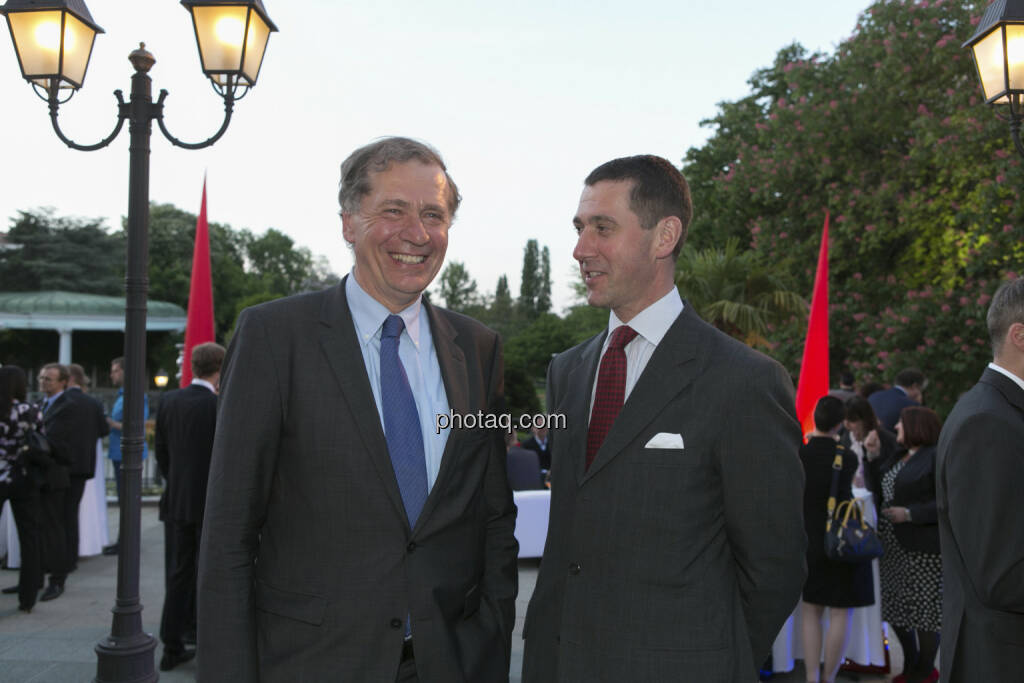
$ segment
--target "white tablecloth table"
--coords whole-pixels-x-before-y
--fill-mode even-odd
[[[547,490],[513,491],[514,501],[518,509],[515,531],[515,536],[519,543],[519,558],[538,558],[542,556],[547,533],[551,492]]]
[[[97,459],[94,477],[86,481],[81,502],[79,506],[79,556],[93,556],[101,553],[104,546],[109,544],[107,520],[105,457],[101,441],[97,441]],[[13,569],[20,567],[20,546],[14,521],[9,502],[5,502],[0,520],[0,556],[5,550],[7,555],[6,567]]]
[[[875,604],[866,607],[855,608],[853,612],[849,643],[845,657],[861,665],[877,666],[882,667],[886,662],[881,613],[881,598],[879,590],[879,577],[878,560],[872,560],[873,583],[875,591]],[[779,672],[788,672],[794,669],[794,659],[805,659],[802,647],[800,605],[786,622],[773,644],[772,655],[773,670]],[[877,526],[877,516],[871,492],[865,489],[854,488],[854,496],[862,502],[866,520],[873,526]],[[827,612],[824,621],[827,629]]]

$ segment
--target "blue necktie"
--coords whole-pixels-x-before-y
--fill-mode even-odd
[[[415,402],[406,373],[399,356],[399,338],[405,324],[400,316],[391,314],[382,325],[380,356],[380,376],[382,409],[387,446],[409,522],[410,527],[414,527],[427,497],[427,476],[422,432]]]

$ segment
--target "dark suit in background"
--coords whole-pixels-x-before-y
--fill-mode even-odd
[[[86,481],[95,475],[97,440],[110,432],[102,406],[98,401],[75,387],[69,387],[55,399],[43,415],[44,431],[53,446],[53,455],[58,463],[48,471],[43,497],[44,531],[44,566],[50,573],[50,584],[63,587],[68,573],[76,568],[79,548],[78,510]]]
[[[746,682],[756,680],[758,666],[768,656],[773,640],[798,601],[805,575],[802,499],[803,473],[797,454],[800,440],[791,381],[778,364],[706,324],[687,305],[656,349],[588,471],[584,467],[591,394],[605,333],[555,357],[548,372],[548,412],[566,415],[568,430],[552,431],[552,508],[544,559],[526,619],[524,681],[651,681]],[[681,434],[685,446],[680,450],[644,448],[657,433]]]
[[[1024,483],[1024,388],[990,366],[982,375],[978,383],[959,400],[945,424],[939,441],[936,476],[939,527],[944,575],[944,596],[941,653],[942,683],[967,683],[1018,680],[1024,663],[1024,517],[1021,506],[1021,490]]]
[[[166,541],[171,548],[165,600],[161,622],[161,639],[166,650],[180,652],[184,650],[183,638],[192,627],[195,608],[198,559],[211,455],[216,427],[217,395],[208,387],[195,383],[189,386],[166,394],[161,400],[156,420],[155,451],[161,473],[167,483],[161,504],[165,523]]]
[[[895,426],[899,419],[902,409],[909,406],[916,406],[921,405],[909,396],[903,389],[897,386],[875,392],[869,396],[868,400],[876,414],[879,424],[891,432],[895,432]]]
[[[536,436],[532,435],[521,442],[521,447],[536,452],[538,456],[539,465],[542,470],[550,470],[551,466],[550,441],[550,435],[542,446]]]

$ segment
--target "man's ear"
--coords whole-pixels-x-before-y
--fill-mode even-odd
[[[345,212],[340,213],[343,229],[343,236],[346,241],[351,244],[354,243],[354,225],[352,224],[353,218],[352,214]]]
[[[1024,323],[1012,323],[1008,331],[1007,340],[1009,341],[1019,354],[1024,354]]]
[[[655,246],[656,258],[671,258],[676,245],[682,234],[682,225],[680,219],[675,216],[666,216],[658,221],[654,229],[656,231]]]

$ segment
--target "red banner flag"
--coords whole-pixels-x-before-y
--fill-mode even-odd
[[[215,341],[211,266],[207,217],[206,180],[204,176],[201,209],[197,220],[196,229],[185,335],[185,342],[182,359],[180,387],[186,387],[192,382],[191,361],[192,349],[199,344]]]
[[[829,215],[826,213],[818,261],[807,331],[796,396],[796,412],[805,436],[814,429],[813,412],[817,401],[829,392],[828,292],[828,241]]]

